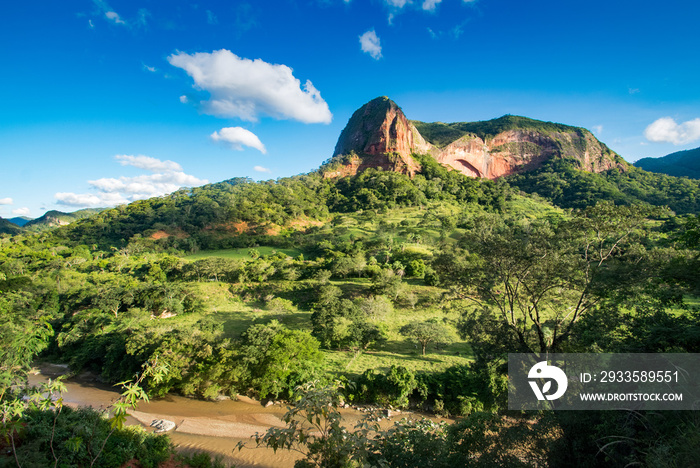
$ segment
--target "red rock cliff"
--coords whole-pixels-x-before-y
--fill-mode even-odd
[[[410,155],[415,154],[429,154],[439,162],[472,177],[496,178],[516,173],[535,169],[548,160],[554,158],[571,158],[578,161],[581,169],[592,172],[599,172],[615,167],[624,169],[626,165],[622,159],[600,142],[588,130],[513,116],[505,116],[492,121],[460,124],[432,124],[416,123],[443,145],[431,144],[406,117],[398,106],[386,96],[371,101],[356,111],[341,134],[334,152],[334,163],[324,173],[329,177],[350,175],[371,167],[414,175],[420,167]]]
[[[380,168],[414,175],[420,167],[411,156],[417,145],[425,143],[401,110],[393,101],[386,97],[381,97],[373,100],[363,106],[354,113],[340,136],[335,149],[334,157],[353,154],[358,156],[346,158],[337,175],[350,175],[371,167]],[[420,141],[415,141],[416,134]]]

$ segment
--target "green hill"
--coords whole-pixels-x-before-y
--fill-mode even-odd
[[[508,183],[529,194],[536,194],[563,208],[583,208],[604,200],[611,201],[619,205],[627,205],[645,203],[656,206],[667,206],[679,214],[700,214],[700,181],[650,172],[631,166],[625,171],[614,169],[600,173],[591,173],[578,169],[576,160],[555,160],[547,163],[537,170],[508,177]]]
[[[6,234],[15,235],[25,231],[23,228],[13,223],[9,220],[0,217],[0,234]]]
[[[687,177],[695,179],[700,179],[700,148],[690,150],[682,151],[670,154],[666,156],[657,158],[643,158],[634,163],[635,166],[650,172],[661,173],[678,177]]]
[[[438,147],[443,147],[468,134],[474,135],[484,140],[510,130],[530,130],[543,133],[551,133],[558,132],[565,133],[586,131],[577,127],[557,123],[541,121],[521,116],[505,115],[501,117],[486,121],[446,123],[439,122],[431,123],[416,121],[410,121],[425,139],[430,143]]]
[[[67,213],[54,210],[46,212],[43,216],[27,222],[24,226],[27,230],[35,232],[43,231],[60,226],[67,225],[77,220],[91,216],[103,210],[102,208],[89,208]]]

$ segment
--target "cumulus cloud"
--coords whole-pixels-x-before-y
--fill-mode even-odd
[[[179,99],[181,103],[186,104],[190,101],[186,95],[181,95]]]
[[[27,207],[24,207],[12,210],[12,214],[16,216],[30,216],[31,213],[29,208]]]
[[[241,127],[227,127],[211,134],[210,137],[213,141],[223,143],[229,145],[233,150],[242,151],[244,146],[252,147],[260,151],[261,153],[266,154],[266,148],[256,135],[248,130]]]
[[[161,172],[182,171],[181,165],[173,161],[168,160],[164,161],[151,157],[143,155],[134,156],[132,155],[116,155],[115,158],[122,166],[128,165],[154,172]]]
[[[79,207],[102,207],[128,203],[136,200],[165,195],[173,192],[184,186],[196,186],[208,183],[208,181],[183,172],[182,168],[178,163],[171,161],[165,161],[142,155],[137,156],[129,155],[118,155],[114,158],[123,166],[131,166],[151,172],[150,174],[143,174],[131,177],[122,176],[117,178],[111,177],[96,179],[87,182],[97,192],[87,193],[59,192],[54,195],[58,204]]]
[[[649,141],[656,142],[666,142],[678,145],[689,143],[700,139],[700,118],[684,122],[679,125],[672,117],[662,117],[651,124],[644,130],[644,135]]]
[[[359,37],[360,42],[362,51],[367,53],[371,55],[377,61],[382,55],[382,50],[379,38],[374,30],[371,30],[366,32]]]
[[[265,173],[270,173],[271,171],[270,169],[260,166],[255,165],[253,168],[255,171]]]
[[[183,186],[193,186],[200,185],[207,182],[179,171],[175,172],[158,173],[147,175],[141,175],[133,177],[105,178],[89,181],[89,184],[104,193],[125,193],[124,196],[136,199],[158,196],[173,192]]]
[[[428,11],[434,11],[436,8],[437,4],[441,3],[442,0],[424,0],[423,4],[422,5],[422,9]]]
[[[54,196],[58,204],[67,206],[78,207],[100,207],[113,206],[127,203],[131,200],[129,200],[116,194],[78,194],[70,192],[57,192]]]
[[[387,5],[398,8],[403,8],[406,4],[411,3],[407,0],[385,0]],[[440,1],[442,0],[438,0],[438,2]]]
[[[5,198],[0,199],[0,205],[12,205],[13,203],[13,199],[9,197]]]
[[[327,104],[322,98],[320,93],[308,79],[302,88],[300,81],[294,77],[292,69],[285,65],[267,63],[260,59],[252,60],[239,57],[228,50],[223,49],[209,53],[201,53],[189,54],[182,52],[168,56],[168,60],[171,65],[183,69],[193,78],[195,87],[210,94],[210,98],[200,103],[202,111],[208,114],[220,117],[234,117],[249,121],[257,121],[260,114],[280,119],[292,119],[307,123],[331,123],[332,116]]]

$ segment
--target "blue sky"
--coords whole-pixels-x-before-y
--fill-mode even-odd
[[[508,113],[585,127],[629,161],[700,146],[700,36],[697,32],[700,3],[685,1],[600,1],[576,2],[481,0],[377,0],[189,1],[48,0],[33,2],[4,2],[0,30],[3,102],[0,108],[0,217],[39,216],[49,209],[68,211],[94,206],[107,206],[166,193],[177,188],[243,176],[261,179],[284,177],[313,170],[332,154],[337,137],[354,110],[377,96],[387,95],[398,103],[410,119],[448,122],[492,119]]]

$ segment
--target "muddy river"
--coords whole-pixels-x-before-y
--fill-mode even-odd
[[[222,455],[226,464],[238,467],[292,467],[299,454],[287,451],[275,451],[265,448],[256,448],[250,437],[257,432],[264,432],[271,427],[285,427],[281,419],[286,410],[285,406],[275,405],[265,408],[257,401],[242,397],[235,401],[228,400],[215,402],[195,400],[177,396],[168,396],[164,398],[140,403],[135,411],[130,411],[129,424],[140,424],[148,429],[154,419],[165,419],[176,423],[176,428],[168,433],[179,452],[206,451],[213,455]],[[63,396],[65,404],[76,406],[80,405],[104,408],[111,404],[120,394],[115,388],[98,382],[92,375],[82,375],[65,381],[68,390]],[[54,365],[42,365],[39,373],[30,376],[30,384],[35,385],[66,372],[67,368]],[[342,409],[344,425],[351,428],[364,416],[362,412],[350,409]],[[396,420],[407,415],[403,414],[384,421],[381,425],[388,427]],[[239,451],[234,449],[240,441],[246,441],[249,447]]]

